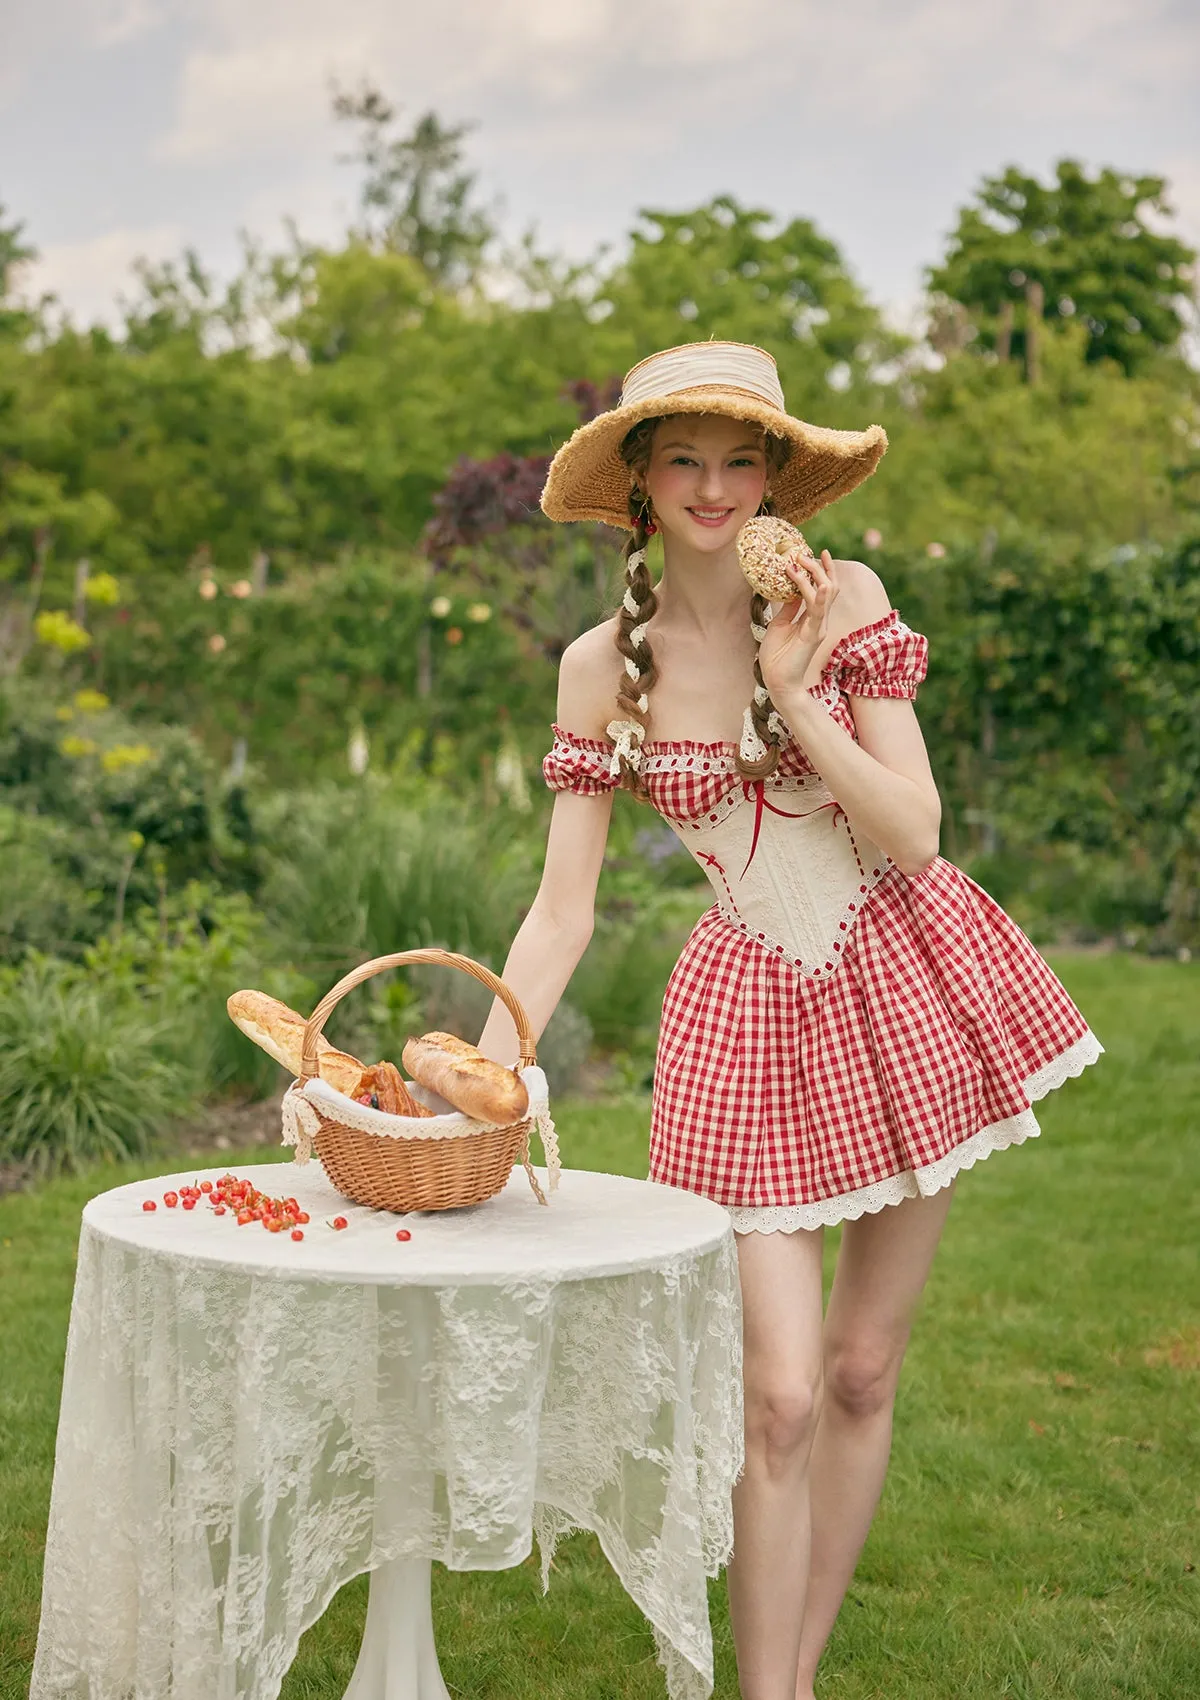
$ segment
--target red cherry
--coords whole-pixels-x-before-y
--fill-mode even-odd
[[[155,1201],[151,1199],[144,1200],[142,1206],[143,1211],[152,1212],[157,1209],[157,1205]]]
[[[222,1204],[217,1204],[212,1211],[215,1216],[223,1216],[226,1212],[226,1207]]]
[[[348,1227],[348,1220],[343,1216],[338,1216],[333,1219],[332,1226],[335,1230],[341,1230]]]
[[[310,1217],[308,1213],[300,1210],[297,1214],[297,1222],[302,1225],[306,1224],[310,1221]]]
[[[273,1233],[277,1233],[281,1231],[283,1227],[282,1221],[278,1218],[272,1218],[267,1221],[266,1225],[269,1231]]]
[[[179,1201],[179,1195],[173,1191],[169,1191],[164,1194],[164,1204],[169,1208],[175,1208]]]
[[[244,1209],[239,1211],[236,1218],[238,1225],[247,1225],[254,1220],[253,1213]]]
[[[395,1236],[398,1241],[406,1242],[411,1240],[411,1232],[405,1228],[398,1229]]]
[[[214,1190],[213,1183],[208,1180],[200,1183],[199,1189],[201,1193],[209,1194]]]
[[[302,1241],[304,1238],[303,1230],[299,1228],[294,1228],[291,1232],[291,1239],[294,1241]]]
[[[186,1210],[194,1210],[197,1201],[194,1197],[190,1196],[182,1200],[182,1208]]]

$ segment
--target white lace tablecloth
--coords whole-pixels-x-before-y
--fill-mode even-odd
[[[317,1165],[268,1164],[238,1171],[269,1192],[294,1195],[312,1219],[302,1244],[208,1213],[164,1209],[161,1193],[201,1172],[118,1188],[90,1201],[84,1212],[66,1363],[32,1700],[274,1700],[302,1636],[347,1579],[403,1556],[436,1559],[455,1570],[509,1568],[526,1557],[536,1534],[546,1575],[555,1540],[572,1526],[593,1530],[624,1586],[652,1624],[672,1700],[698,1700],[712,1690],[712,1653],[705,1580],[727,1560],[732,1544],[730,1493],[742,1460],[739,1290],[728,1213],[700,1198],[647,1182],[570,1170],[548,1209],[536,1204],[520,1169],[499,1197],[466,1211],[406,1218],[412,1241],[396,1242],[397,1218],[346,1204]],[[350,1221],[340,1233],[324,1226],[338,1212]]]

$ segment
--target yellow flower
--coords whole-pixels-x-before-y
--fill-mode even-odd
[[[87,631],[64,612],[58,610],[41,612],[35,620],[35,632],[38,640],[55,648],[65,655],[90,647],[92,640]]]
[[[486,623],[491,617],[492,611],[490,605],[485,602],[474,602],[467,608],[467,618],[474,623]]]
[[[101,757],[101,764],[106,773],[116,773],[125,768],[139,766],[153,760],[156,755],[152,747],[144,743],[135,745],[115,745],[106,750]]]
[[[94,740],[74,735],[68,735],[61,740],[58,747],[61,753],[69,759],[75,759],[91,755],[95,753],[97,746]]]
[[[85,688],[75,693],[73,700],[75,708],[84,713],[96,713],[101,712],[109,707],[109,699],[104,693],[91,689]]]
[[[449,615],[452,605],[450,598],[443,595],[434,598],[429,605],[431,614],[436,618],[441,619]]]
[[[120,600],[118,580],[107,571],[89,576],[84,586],[84,597],[90,603],[105,606],[115,606]]]

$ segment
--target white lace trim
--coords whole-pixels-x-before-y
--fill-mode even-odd
[[[949,1184],[960,1171],[968,1170],[994,1152],[1039,1135],[1041,1130],[1032,1108],[1019,1115],[982,1128],[935,1163],[916,1170],[905,1171],[849,1193],[808,1204],[770,1207],[729,1208],[734,1232],[795,1232],[855,1220],[911,1197],[930,1196]],[[1097,1061],[1104,1048],[1090,1031],[1026,1081],[1023,1090],[1034,1103]]]

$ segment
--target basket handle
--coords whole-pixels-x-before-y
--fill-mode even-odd
[[[300,1081],[301,1087],[317,1075],[317,1041],[330,1014],[345,994],[380,972],[405,965],[430,964],[452,967],[467,973],[487,986],[506,1006],[515,1023],[519,1042],[519,1068],[536,1063],[536,1047],[532,1028],[525,1010],[515,995],[497,975],[471,958],[434,947],[391,954],[370,960],[349,971],[320,1001],[305,1024],[303,1037]]]

